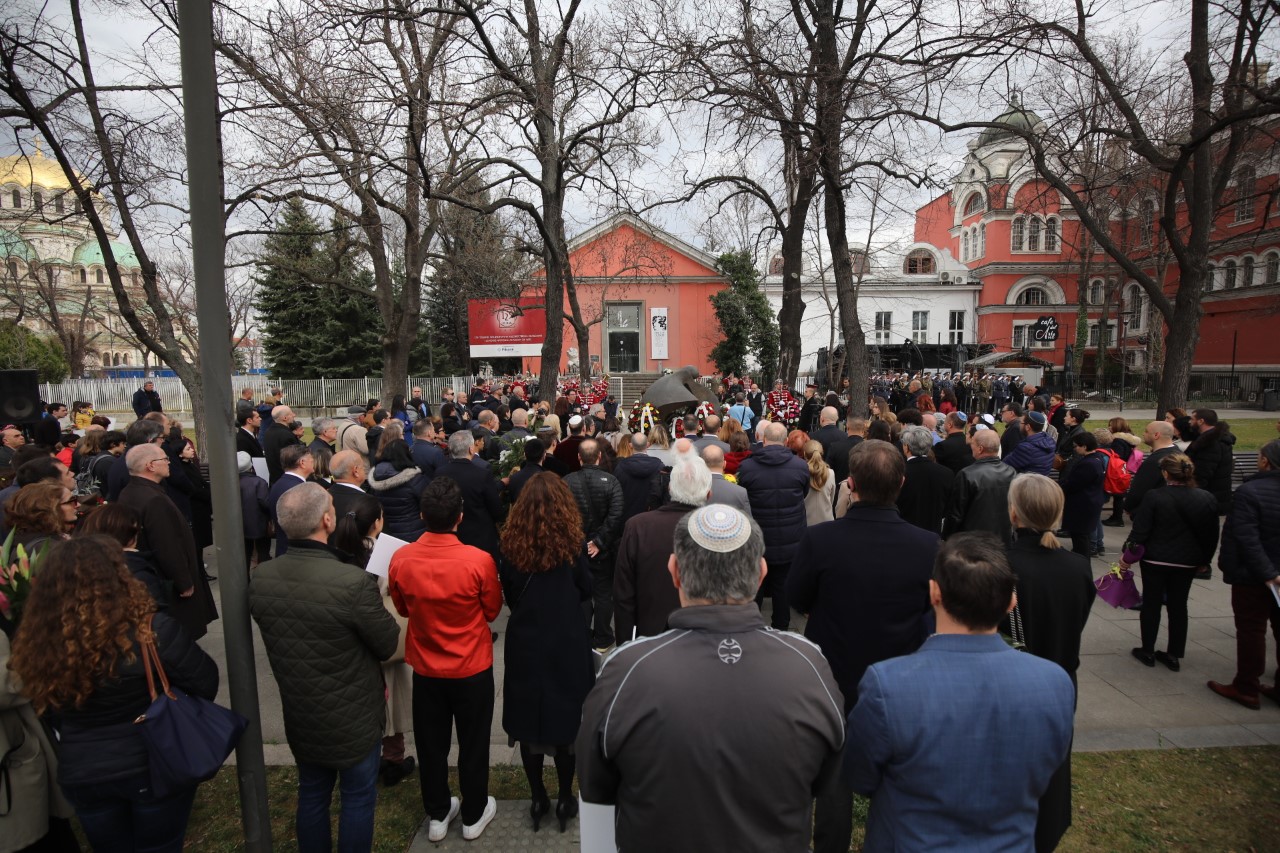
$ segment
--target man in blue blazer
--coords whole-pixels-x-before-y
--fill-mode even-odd
[[[310,448],[299,443],[285,447],[280,450],[280,462],[283,469],[281,477],[271,486],[268,495],[268,505],[272,519],[276,527],[276,549],[275,556],[281,556],[288,551],[288,538],[276,515],[277,504],[282,496],[288,491],[306,482],[314,470],[314,457]]]
[[[954,849],[1033,851],[1039,798],[1070,749],[1075,696],[1070,678],[1058,664],[1013,650],[996,632],[996,626],[1013,607],[1015,579],[1000,542],[990,533],[963,533],[950,538],[940,549],[929,588],[938,630],[916,653],[871,665],[860,683],[857,702],[850,715],[843,778],[856,791],[872,798],[863,851]]]
[[[848,472],[854,501],[844,517],[806,529],[787,583],[788,600],[797,611],[808,614],[805,636],[822,650],[844,695],[844,712],[847,716],[856,699],[858,683],[870,664],[916,651],[934,628],[929,599],[929,583],[940,540],[937,534],[905,522],[895,505],[904,480],[904,454],[887,441],[860,441],[848,456]],[[835,781],[818,795],[815,808],[814,853],[843,853],[849,849],[853,822],[853,791]]]

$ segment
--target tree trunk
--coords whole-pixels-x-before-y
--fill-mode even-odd
[[[568,272],[559,253],[552,244],[551,234],[560,234],[563,238],[563,219],[561,209],[544,195],[543,221],[547,233],[543,235],[544,243],[543,254],[546,281],[545,292],[546,332],[542,348],[539,387],[539,398],[554,403],[557,395],[560,362],[563,350],[565,279]]]
[[[781,307],[778,315],[780,348],[777,374],[789,387],[795,387],[801,355],[801,325],[805,308],[802,289],[803,263],[803,241],[806,222],[814,191],[814,174],[809,171],[800,175],[788,206],[788,220],[783,231],[782,252],[783,258]]]

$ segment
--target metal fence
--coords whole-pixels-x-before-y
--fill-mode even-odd
[[[255,402],[263,399],[272,388],[281,388],[285,394],[285,402],[297,411],[314,416],[382,397],[382,378],[293,380],[254,376],[233,376],[232,392],[237,397],[243,388],[253,388]],[[61,402],[69,406],[75,401],[89,401],[99,413],[130,413],[135,392],[147,381],[153,382],[165,411],[191,412],[190,398],[181,381],[173,376],[143,379],[92,379],[72,380],[59,384],[41,384],[40,389],[41,398],[48,402]],[[435,405],[446,386],[464,392],[471,387],[472,377],[449,377],[409,377],[406,388],[422,387],[425,399]]]
[[[1208,403],[1246,407],[1263,407],[1267,391],[1280,391],[1280,372],[1247,370],[1234,372],[1193,372],[1189,380],[1188,404]],[[1073,400],[1106,403],[1115,403],[1122,399],[1126,402],[1153,403],[1157,400],[1159,376],[1144,374],[1126,376],[1122,391],[1120,372],[1116,370],[1100,377],[1095,374],[1079,374],[1072,383],[1067,383],[1061,371],[1046,371],[1043,382],[1051,388],[1066,389]]]

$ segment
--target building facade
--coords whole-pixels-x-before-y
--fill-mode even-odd
[[[128,334],[128,328],[118,313],[108,279],[103,252],[60,165],[38,152],[0,158],[0,261],[4,264],[0,289],[0,317],[21,318],[22,323],[38,333],[56,336],[56,326],[63,326],[63,333],[82,334],[85,348],[84,373],[112,372],[108,368],[143,366],[142,352]],[[112,236],[111,250],[126,286],[141,291],[139,265],[133,251]],[[112,221],[111,206],[96,192],[92,195],[105,223]]]

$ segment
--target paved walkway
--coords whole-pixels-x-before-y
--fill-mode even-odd
[[[1179,674],[1158,665],[1149,669],[1132,658],[1129,650],[1139,643],[1138,613],[1114,609],[1098,599],[1083,637],[1074,746],[1075,751],[1271,745],[1280,745],[1280,705],[1265,700],[1261,711],[1251,711],[1212,694],[1204,684],[1209,679],[1229,681],[1234,674],[1235,644],[1228,589],[1216,569],[1213,581],[1195,581],[1191,595],[1188,649]],[[480,841],[463,842],[460,826],[453,826],[447,841],[435,845],[427,841],[424,829],[414,843],[412,850],[524,851],[578,850],[577,820],[563,836],[552,820],[535,836],[530,829],[527,815],[528,801],[500,801],[498,816]],[[255,637],[265,755],[268,764],[293,764],[284,736],[279,696],[260,638]],[[491,763],[519,764],[518,750],[509,746],[501,725],[503,655],[501,637],[496,649],[495,672],[498,694],[491,739]],[[1100,575],[1117,556],[1128,529],[1105,528],[1107,557],[1094,559],[1095,576]],[[201,644],[222,666],[225,656],[220,622],[213,624]],[[506,612],[494,624],[494,630],[505,632]],[[224,676],[219,702],[229,702]],[[411,733],[406,737],[409,754],[416,754]],[[803,620],[796,616],[791,629],[803,631]],[[1159,647],[1163,647],[1165,633],[1163,625]]]

